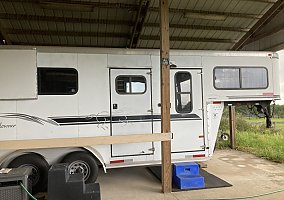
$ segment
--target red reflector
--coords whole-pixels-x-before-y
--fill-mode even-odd
[[[221,102],[217,101],[219,102],[213,102],[213,104],[221,104]]]
[[[114,161],[110,161],[110,165],[111,164],[124,163],[124,160],[112,160]]]
[[[200,136],[198,137],[200,138],[204,138],[204,136],[202,135]]]
[[[194,158],[205,157],[205,154],[196,154],[198,155],[193,155]]]
[[[269,92],[267,93],[263,93],[263,96],[273,96],[275,94],[273,92]]]

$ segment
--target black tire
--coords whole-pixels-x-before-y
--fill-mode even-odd
[[[32,186],[32,193],[35,194],[39,192],[45,192],[47,191],[47,187],[48,175],[49,165],[45,159],[41,156],[37,154],[24,154],[17,157],[8,164],[8,167],[11,168],[30,167],[32,168],[32,175],[28,178],[31,180]]]
[[[221,136],[220,136],[223,141],[228,141],[230,139],[230,135],[227,133],[222,133]]]
[[[84,179],[85,183],[92,183],[96,181],[98,176],[98,173],[99,169],[98,164],[94,156],[87,152],[81,151],[75,151],[77,152],[73,152],[66,155],[61,162],[62,163],[67,163],[68,165],[68,170],[69,174],[79,173],[83,173],[84,175]]]

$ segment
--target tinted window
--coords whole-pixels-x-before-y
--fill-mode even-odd
[[[266,68],[262,67],[216,67],[214,70],[214,85],[216,89],[263,89],[268,87],[268,73]]]
[[[38,94],[41,95],[72,95],[77,93],[78,89],[78,74],[76,70],[71,68],[38,68]]]
[[[116,79],[116,90],[118,94],[142,94],[146,92],[146,81],[145,77],[141,76],[128,76],[124,75],[122,76],[118,76]]]
[[[191,76],[189,72],[177,72],[175,75],[175,82],[176,104],[176,111],[179,113],[188,113],[192,111],[192,102],[191,83]]]

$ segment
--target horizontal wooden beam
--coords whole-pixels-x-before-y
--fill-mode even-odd
[[[171,140],[171,133],[155,133],[151,134],[141,134],[129,135],[107,136],[86,137],[74,138],[69,138],[47,139],[22,140],[14,140],[0,141],[0,149],[32,149],[45,148],[68,147],[72,147],[93,146],[98,145],[119,144],[134,143],[162,141],[167,141]]]

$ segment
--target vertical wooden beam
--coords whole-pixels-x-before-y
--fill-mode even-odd
[[[230,105],[229,108],[229,116],[230,132],[230,145],[232,149],[235,149],[236,145],[236,117],[235,106]]]
[[[170,121],[170,76],[169,53],[169,15],[168,0],[160,0],[160,54],[161,88],[161,127],[162,133],[171,132]],[[172,190],[172,177],[171,154],[171,141],[163,141],[162,144],[162,191],[165,193],[170,193]]]

